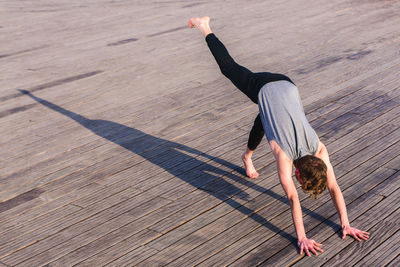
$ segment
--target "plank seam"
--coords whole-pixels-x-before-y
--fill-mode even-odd
[[[325,261],[322,266],[328,266],[328,262],[334,258],[344,250],[351,245],[358,241],[351,237],[352,238],[350,243],[349,243],[345,246],[339,251],[336,254],[329,258],[325,259]],[[389,214],[385,214],[387,215],[382,219],[378,221],[368,228],[367,231],[369,231],[380,223],[385,222],[385,219],[391,215],[399,211],[400,209],[399,207],[398,209]],[[358,265],[356,264],[366,257],[374,250],[380,247],[386,240],[390,238],[390,236],[388,236],[385,240],[381,240],[381,242],[372,250],[366,255],[357,261],[353,266]],[[380,201],[375,204],[376,205],[377,205],[383,201],[386,197],[383,197]],[[364,214],[368,212],[368,210],[365,211],[365,212],[359,215],[356,219]],[[396,233],[400,231],[399,229]]]
[[[393,259],[392,257],[391,261],[384,265],[384,267],[385,267],[392,263],[396,260],[396,258],[400,256],[400,252],[396,255],[397,254],[393,255]]]
[[[81,209],[84,209],[84,207],[78,205],[73,203],[69,203],[68,205],[71,205],[77,207]]]

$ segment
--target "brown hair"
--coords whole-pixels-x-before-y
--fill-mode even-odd
[[[327,167],[325,163],[320,159],[314,156],[309,155],[302,157],[295,161],[295,165],[299,172],[302,179],[302,184],[301,186],[304,192],[309,193],[313,199],[316,199],[316,196],[321,193],[326,189],[327,179]]]

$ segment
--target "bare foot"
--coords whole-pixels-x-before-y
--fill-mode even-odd
[[[242,156],[242,160],[245,166],[246,172],[246,174],[249,178],[254,179],[259,177],[259,174],[254,167],[253,163],[252,162],[251,157],[246,157],[246,154],[243,154]]]
[[[204,36],[206,36],[210,33],[212,33],[212,32],[209,25],[210,18],[207,16],[203,17],[197,17],[191,18],[188,22],[188,27],[193,28],[197,28],[202,32]]]
[[[197,17],[191,18],[188,22],[188,26],[191,28],[199,28],[203,25],[204,26],[209,24],[210,18],[207,16],[203,17]]]

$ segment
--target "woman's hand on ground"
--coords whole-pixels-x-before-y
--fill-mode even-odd
[[[297,242],[300,249],[300,254],[303,254],[303,250],[310,258],[311,254],[310,252],[315,253],[313,254],[318,255],[318,251],[322,253],[324,251],[320,248],[322,245],[311,239],[305,237]]]
[[[346,226],[342,228],[342,239],[345,239],[346,235],[352,236],[352,237],[358,241],[361,241],[361,239],[366,240],[368,240],[369,236],[369,233],[364,231],[359,230],[350,226]]]

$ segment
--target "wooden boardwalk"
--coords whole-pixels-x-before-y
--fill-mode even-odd
[[[226,266],[400,266],[400,260],[400,115],[400,2],[395,0],[247,1],[105,1],[49,0],[27,1],[0,0],[0,248],[0,266]],[[299,189],[307,236],[323,244],[324,254],[310,258],[299,255],[289,206],[277,177],[273,157],[265,141],[256,151],[254,162],[261,175],[256,181],[244,178],[240,156],[246,145],[248,133],[258,109],[221,75],[200,33],[185,26],[189,17],[209,14],[215,32],[238,62],[254,71],[269,71],[287,73],[298,84],[308,118],[329,150],[338,181],[346,201],[351,225],[371,232],[370,241],[358,243],[351,238],[340,239],[340,221],[327,191],[314,202]]]

